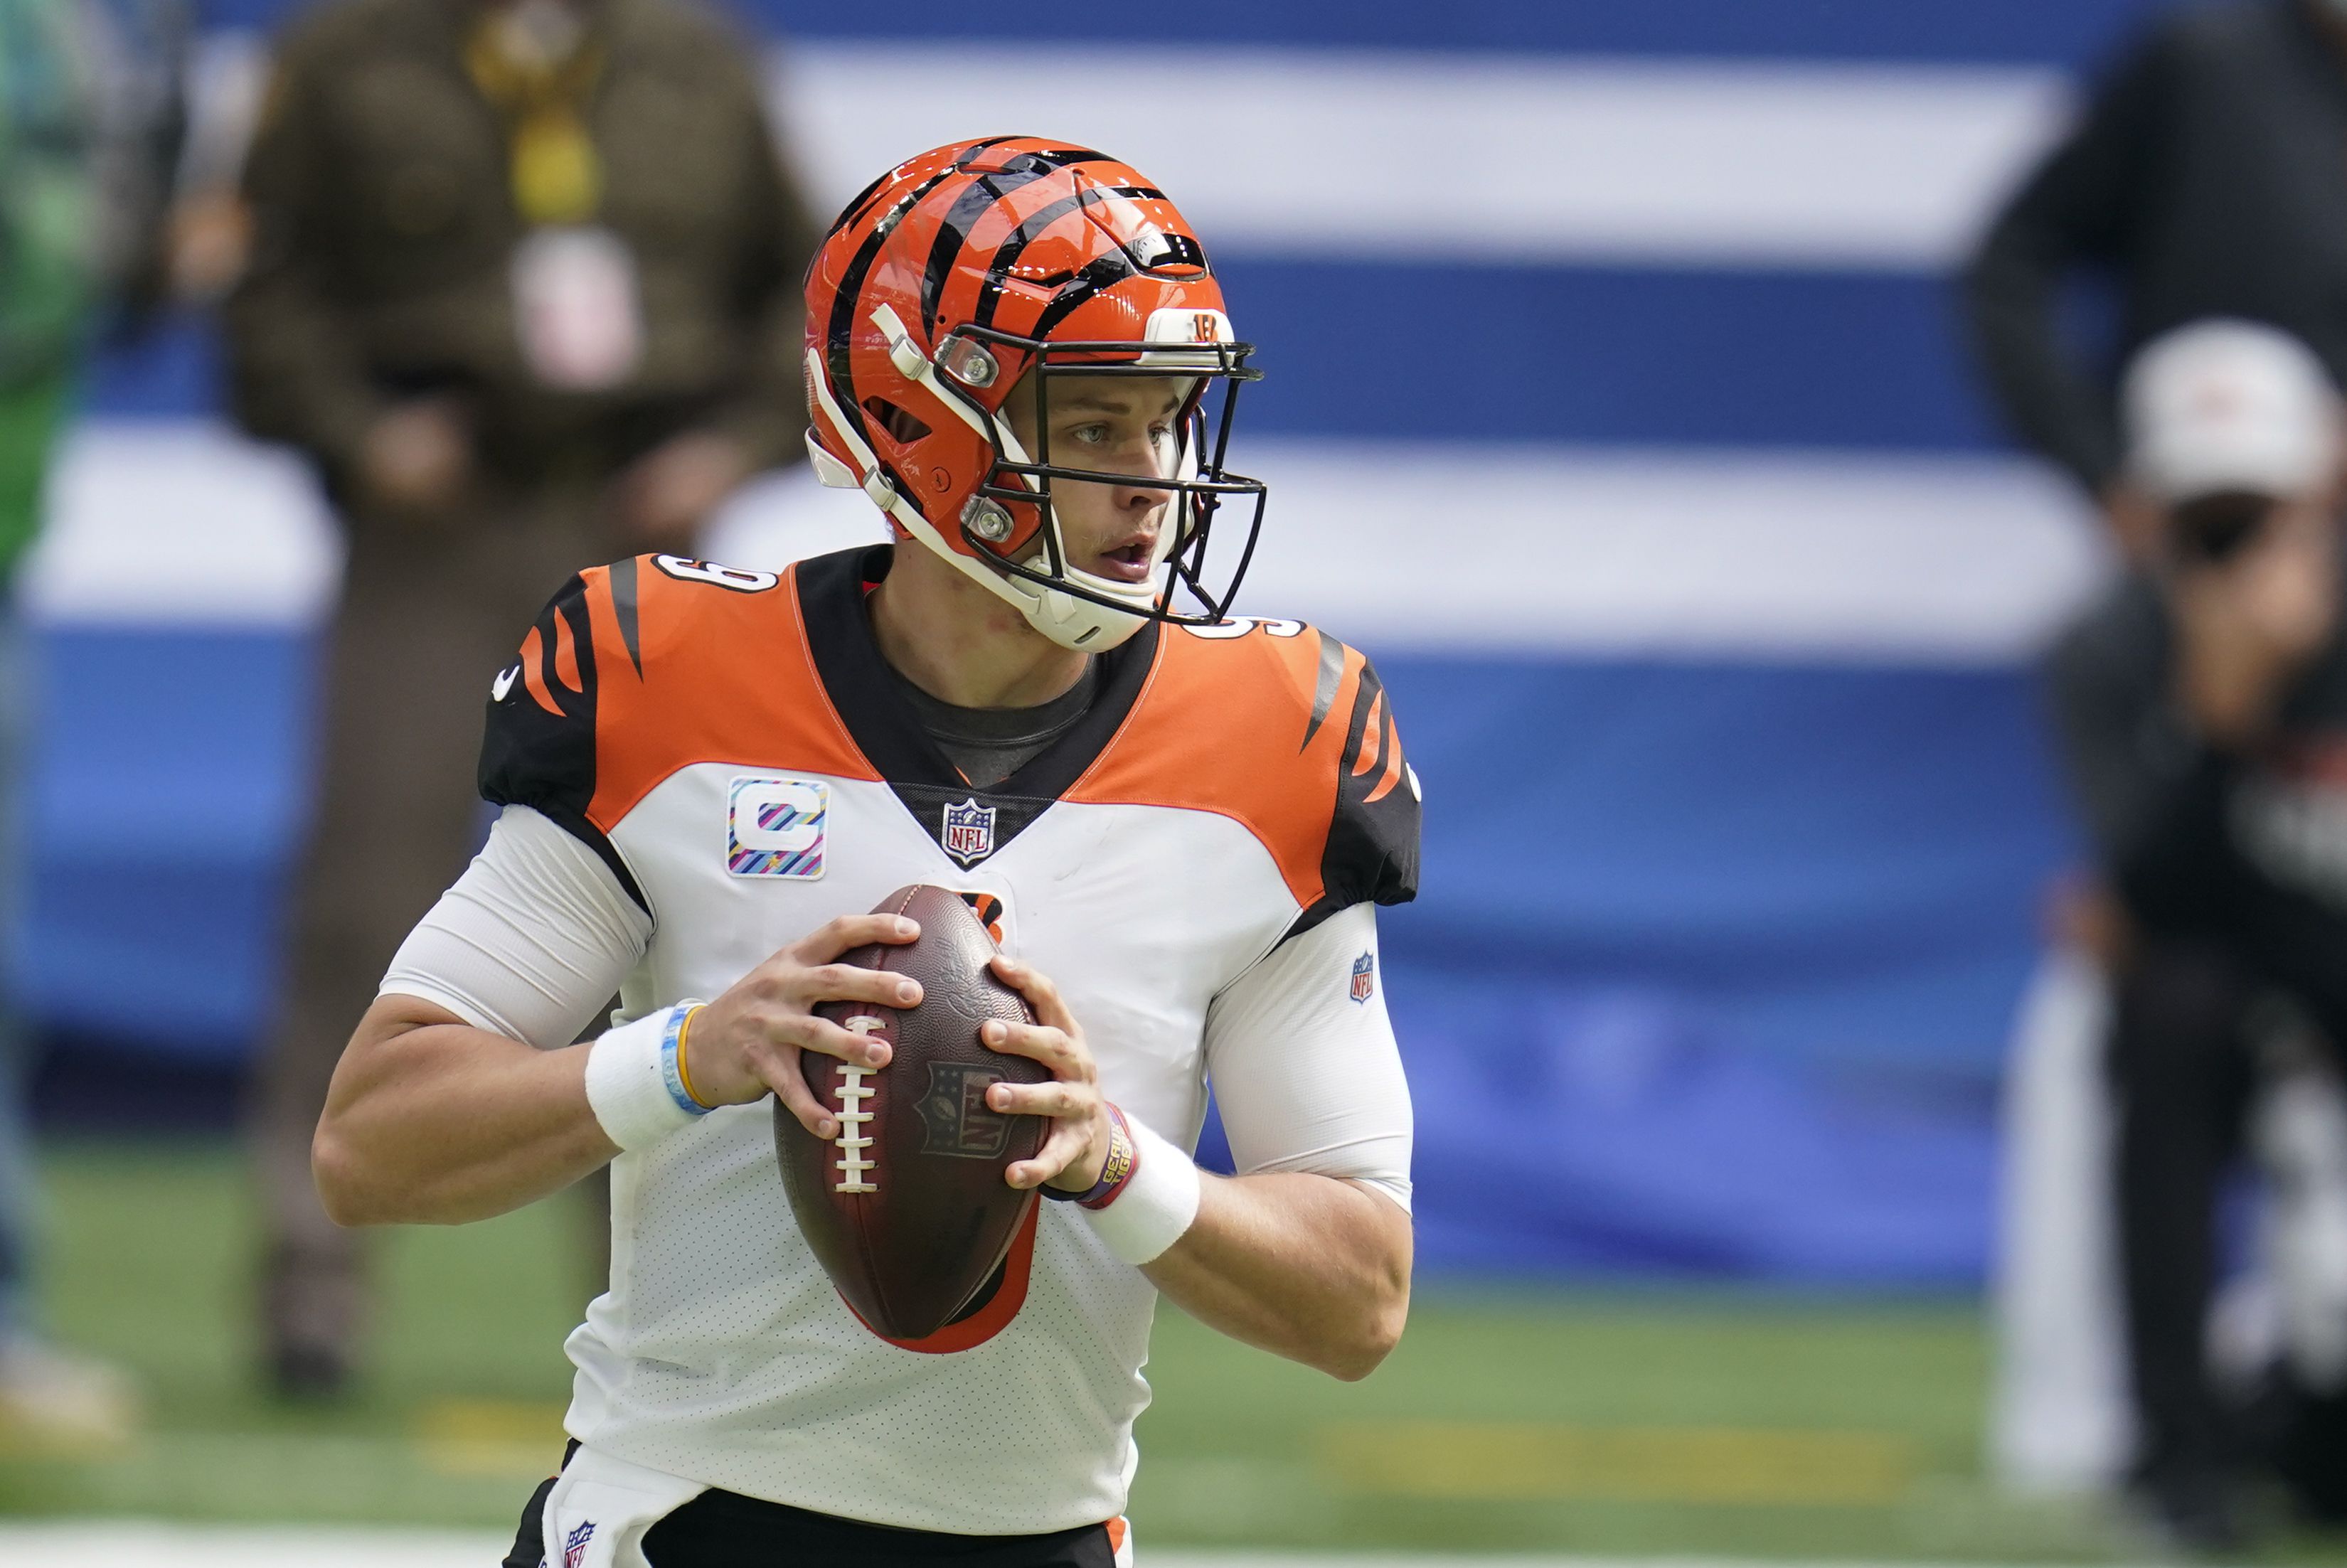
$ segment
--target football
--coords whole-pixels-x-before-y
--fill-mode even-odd
[[[869,946],[843,954],[843,963],[909,976],[923,986],[923,1001],[906,1009],[848,1002],[824,1004],[819,1014],[856,1032],[877,1035],[894,1049],[889,1063],[877,1070],[855,1067],[814,1051],[802,1052],[801,1068],[810,1090],[839,1120],[839,1132],[831,1141],[815,1137],[777,1100],[774,1134],[784,1184],[798,1225],[841,1296],[867,1326],[891,1339],[922,1339],[979,1307],[1038,1194],[1008,1185],[1007,1165],[1038,1153],[1049,1131],[1047,1118],[997,1113],[985,1102],[992,1083],[1049,1081],[1050,1069],[1029,1058],[993,1051],[979,1040],[979,1029],[987,1020],[1034,1021],[1025,999],[989,971],[996,944],[961,894],[919,884],[891,894],[875,910],[915,919],[921,933],[911,944]]]

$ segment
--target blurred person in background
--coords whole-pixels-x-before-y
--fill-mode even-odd
[[[2347,145],[2347,0],[2238,0],[2162,16],[2095,91],[2075,129],[2045,158],[1994,220],[1964,280],[1973,336],[2001,408],[2022,440],[2067,470],[2104,507],[2130,553],[2156,548],[2156,512],[2126,484],[2110,371],[2154,337],[2187,323],[2219,316],[2266,321],[2294,334],[2343,382],[2347,377],[2347,188],[2340,150]],[[2119,311],[2116,352],[2101,362],[2065,329],[2065,285],[2087,276],[2116,283]]]
[[[801,454],[798,285],[815,239],[760,101],[756,50],[684,0],[337,0],[302,16],[282,41],[245,171],[251,257],[226,307],[236,406],[249,431],[309,453],[346,526],[349,560],[324,682],[322,778],[292,917],[290,963],[279,1020],[258,1085],[255,1137],[269,1209],[262,1322],[269,1370],[282,1394],[329,1396],[347,1384],[363,1310],[356,1239],[328,1222],[311,1183],[310,1145],[336,1058],[402,938],[462,868],[480,832],[470,785],[489,672],[506,663],[512,633],[579,567],[649,549],[689,554],[698,525],[744,477]]]
[[[2107,891],[2098,952],[2114,986],[2108,1066],[2117,1107],[2116,1188],[2128,1356],[2140,1442],[2133,1481],[2158,1525],[2182,1544],[2220,1549],[2240,1539],[2234,1489],[2243,1433],[2211,1384],[2207,1347],[2219,1187],[2243,1144],[2263,1050],[2285,1040],[2347,1042],[2347,630],[2341,624],[2342,405],[2321,363],[2306,345],[2266,325],[2218,320],[2182,328],[2150,343],[2127,373],[2122,398],[2128,445],[2115,480],[2140,496],[2153,527],[2141,560],[2062,638],[2051,662],[2052,685],[2065,754]]]
[[[39,530],[44,485],[81,357],[104,310],[113,308],[117,331],[131,332],[147,320],[164,271],[160,248],[178,142],[182,25],[178,11],[158,5],[100,5],[85,0],[0,0],[0,870],[9,873],[13,906],[15,804],[28,683],[12,592],[15,569]],[[0,1447],[77,1447],[121,1440],[135,1421],[135,1394],[118,1370],[52,1345],[37,1329],[33,1298],[32,1168],[25,1103],[33,1043],[0,996]]]

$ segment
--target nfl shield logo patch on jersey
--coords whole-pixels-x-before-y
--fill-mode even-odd
[[[973,796],[963,803],[944,807],[940,843],[947,853],[967,866],[994,853],[997,807],[979,805]]]
[[[1366,951],[1354,961],[1351,968],[1350,986],[1350,999],[1357,1003],[1365,1003],[1374,995],[1376,987],[1375,971],[1375,956]]]
[[[824,874],[827,831],[828,785],[820,781],[768,775],[748,775],[733,780],[729,798],[727,858],[729,874],[740,876],[815,880]]]

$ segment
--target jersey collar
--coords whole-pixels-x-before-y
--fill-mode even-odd
[[[1069,731],[992,789],[979,790],[969,784],[929,735],[903,693],[873,634],[865,601],[868,587],[886,578],[893,547],[882,545],[842,551],[802,561],[794,573],[808,646],[818,677],[856,746],[933,837],[940,836],[941,808],[967,801],[995,809],[992,844],[997,850],[1074,785],[1112,742],[1139,698],[1160,648],[1161,626],[1152,621],[1118,647],[1098,656],[1101,686],[1092,707]]]

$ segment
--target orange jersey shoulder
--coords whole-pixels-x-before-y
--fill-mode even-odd
[[[1404,753],[1385,690],[1367,657],[1330,635],[1300,622],[1269,620],[1202,633],[1167,627],[1146,687],[1115,740],[1066,796],[1073,801],[1153,804],[1215,812],[1245,825],[1272,855],[1292,894],[1309,917],[1362,901],[1401,903],[1415,895],[1419,852],[1419,786]]]
[[[515,664],[493,686],[481,767],[480,790],[493,803],[530,804],[573,829],[602,836],[662,779],[696,762],[719,761],[870,778],[874,774],[840,723],[815,670],[792,575],[747,571],[671,557],[647,555],[580,572],[549,603],[523,638]]]

